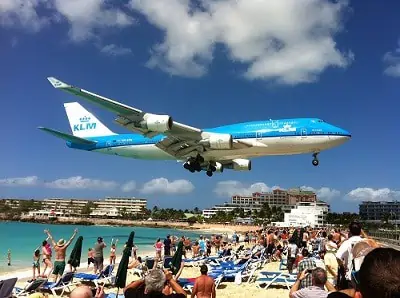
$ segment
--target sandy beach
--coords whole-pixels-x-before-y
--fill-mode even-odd
[[[231,231],[243,232],[252,231],[260,229],[260,226],[248,225],[222,224],[212,223],[198,223],[190,224],[186,222],[168,221],[146,220],[136,220],[114,219],[109,219],[92,218],[84,223],[99,226],[119,226],[140,227],[163,228],[170,228],[188,230],[203,230],[206,232],[233,232]],[[66,217],[58,217],[56,221],[52,222],[52,224],[66,224],[83,223],[82,218]],[[48,219],[37,217],[35,220],[24,215],[20,220],[27,222],[48,223]]]
[[[233,282],[222,282],[217,289],[217,297],[228,298],[249,296],[250,297],[266,297],[277,298],[286,297],[289,292],[285,287],[271,287],[267,290],[256,287],[256,283],[253,282],[249,283],[246,281],[239,285],[238,285]],[[183,278],[193,278],[200,275],[199,267],[185,267],[181,276]],[[25,272],[20,272],[18,275],[19,278],[16,286],[22,288],[26,285],[26,281],[30,278],[24,278],[23,275],[28,273],[25,269]],[[262,270],[267,271],[278,271],[279,266],[279,262],[273,262],[266,264]],[[138,279],[137,275],[134,275],[131,270],[128,270],[127,284]],[[109,286],[105,288],[106,294],[111,293],[117,293],[117,288]],[[91,271],[86,270],[87,264],[82,263],[78,272],[86,272],[91,273]],[[68,297],[68,293],[64,293],[64,297]],[[47,297],[54,297],[50,293]],[[12,274],[12,276],[17,277],[17,274]],[[29,269],[29,275],[30,277],[31,272]],[[116,268],[113,273],[116,274]],[[261,271],[259,269],[256,274]],[[120,295],[122,292],[120,289]]]
[[[185,223],[181,223],[154,221],[148,222],[146,221],[136,222],[120,220],[117,220],[112,223],[118,225],[125,225],[129,222],[129,226],[139,226],[164,227],[166,226],[173,227],[177,230],[181,230],[183,236],[186,230],[196,230],[196,232],[204,232],[204,234],[223,234],[230,238],[233,232],[243,233],[248,231],[260,229],[256,226],[229,225],[217,224],[199,224],[189,225]],[[217,290],[218,297],[242,297],[246,295],[251,295],[251,297],[264,297],[268,290],[268,297],[285,297],[289,291],[285,288],[271,288],[267,290],[258,288],[254,282],[250,283],[245,282],[240,285],[238,285],[233,282],[222,282]],[[19,270],[2,274],[1,279],[5,279],[13,277],[18,277],[17,287],[23,288],[32,275],[32,268],[25,268]],[[184,278],[192,278],[200,276],[199,267],[185,267],[181,277]],[[267,263],[262,270],[275,271],[279,268],[279,262]],[[139,255],[143,257],[149,256],[153,257],[155,253],[154,250],[140,250]],[[83,272],[92,273],[92,267],[87,271],[87,263],[82,263],[77,272]],[[139,278],[128,271],[127,284]],[[109,220],[96,220],[96,225],[110,225]],[[116,293],[118,289],[108,287],[105,293]],[[120,259],[120,255],[117,259],[117,265]],[[107,257],[104,264],[108,263]],[[48,297],[53,297],[50,293]],[[68,293],[63,296],[67,297]],[[114,269],[115,274],[117,269]]]

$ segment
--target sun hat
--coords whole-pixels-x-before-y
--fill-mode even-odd
[[[57,246],[61,246],[60,247],[65,245],[65,240],[64,239],[60,239],[57,243]]]

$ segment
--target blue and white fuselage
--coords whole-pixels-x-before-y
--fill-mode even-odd
[[[291,119],[260,121],[249,122],[229,125],[202,130],[208,132],[230,134],[234,140],[243,140],[254,145],[248,148],[204,152],[203,157],[207,160],[228,160],[238,158],[250,158],[269,155],[288,155],[320,152],[344,143],[351,137],[350,133],[338,127],[329,124],[317,118],[297,118]],[[167,136],[161,135],[149,138],[136,134],[119,134],[109,136],[86,138],[97,142],[92,145],[84,145],[67,142],[67,145],[72,148],[140,159],[159,160],[175,160],[175,158],[154,145]]]
[[[116,122],[135,133],[127,134],[116,134],[110,130],[92,114],[76,102],[64,104],[73,135],[42,127],[40,129],[67,141],[67,147],[83,150],[139,159],[154,160],[176,160],[184,162],[184,168],[192,172],[205,170],[210,177],[213,172],[222,172],[224,168],[236,170],[251,170],[251,158],[273,155],[313,154],[313,165],[317,166],[319,162],[317,156],[320,152],[343,144],[351,138],[350,132],[317,118],[299,118],[246,122],[205,129],[201,129],[183,124],[175,121],[168,115],[151,114],[104,97],[83,89],[72,86],[53,78],[48,78],[54,87],[83,98],[117,114]]]

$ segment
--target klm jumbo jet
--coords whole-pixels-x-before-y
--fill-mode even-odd
[[[272,155],[313,154],[312,164],[316,167],[319,163],[317,156],[320,152],[342,144],[349,140],[352,136],[347,131],[316,118],[303,118],[257,121],[234,124],[207,129],[200,129],[177,122],[168,115],[152,114],[62,82],[52,77],[48,77],[49,82],[56,88],[67,92],[99,105],[117,115],[115,122],[133,132],[133,134],[116,134],[110,130],[92,114],[76,102],[65,103],[64,105],[73,135],[42,127],[40,129],[67,141],[67,146],[71,148],[139,159],[160,160],[176,160],[182,162],[184,168],[192,172],[206,171],[207,175],[211,177],[214,172],[221,172],[225,169],[230,169],[238,171],[251,171],[251,158]]]

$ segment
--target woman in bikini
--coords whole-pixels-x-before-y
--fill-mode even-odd
[[[49,277],[47,276],[46,275],[46,271],[48,267],[49,269],[49,274],[47,275],[50,275],[52,271],[53,265],[51,261],[52,253],[52,252],[49,242],[48,244],[46,240],[42,242],[42,251],[44,267],[43,272],[43,277]]]
[[[110,265],[115,265],[116,257],[116,244],[113,243],[111,246],[110,253]]]
[[[161,253],[163,245],[163,243],[162,243],[160,238],[158,238],[154,246],[156,250],[156,257],[159,262],[161,259]]]

